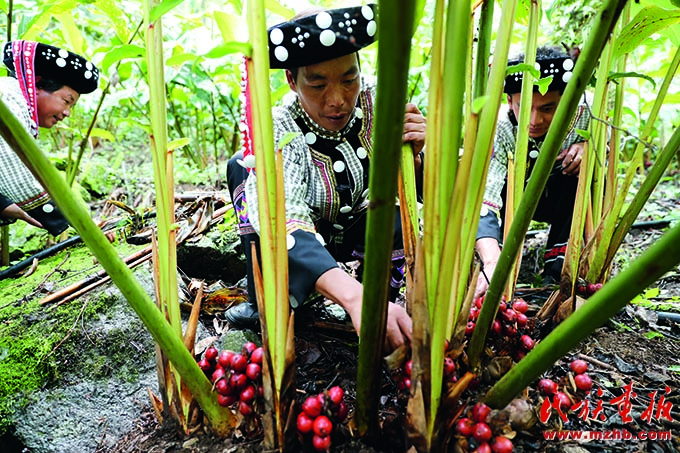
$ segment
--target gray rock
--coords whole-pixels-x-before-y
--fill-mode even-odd
[[[238,233],[233,228],[228,228],[221,232],[217,228],[213,228],[204,235],[189,239],[177,247],[177,257],[178,267],[191,277],[203,279],[222,280],[229,285],[233,285],[238,281],[243,278],[246,273],[246,265]]]

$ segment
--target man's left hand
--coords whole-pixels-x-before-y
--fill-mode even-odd
[[[415,104],[410,103],[406,105],[403,140],[405,142],[411,142],[413,150],[414,156],[417,156],[423,149],[425,144],[426,126],[426,119],[422,114]]]
[[[572,144],[568,149],[562,151],[557,157],[557,161],[562,161],[562,174],[573,176],[578,175],[580,169],[584,147],[584,142]]]

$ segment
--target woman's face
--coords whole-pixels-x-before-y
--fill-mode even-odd
[[[79,98],[79,94],[76,91],[65,85],[60,89],[53,92],[49,92],[42,89],[37,89],[37,105],[39,126],[45,128],[50,128],[70,115],[71,108],[75,105]]]

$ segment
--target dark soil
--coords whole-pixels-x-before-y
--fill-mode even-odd
[[[680,347],[680,324],[639,305],[631,305],[599,329],[568,356],[556,363],[544,376],[553,379],[575,402],[587,400],[591,411],[602,401],[606,420],[585,420],[581,408],[567,413],[567,423],[563,423],[554,411],[546,424],[539,422],[530,427],[511,432],[515,452],[679,452],[680,418],[677,413],[680,402],[680,360],[677,353]],[[301,313],[296,322],[297,387],[301,402],[305,395],[318,393],[334,385],[341,385],[345,390],[351,409],[355,400],[354,386],[358,351],[357,339],[347,324],[325,320],[324,310],[318,307]],[[173,429],[159,425],[149,408],[137,421],[137,427],[111,450],[101,450],[101,453],[164,452],[215,453],[264,451],[261,438],[245,439],[239,431],[230,439],[220,439],[203,432],[184,439]],[[382,378],[380,415],[383,431],[382,438],[370,446],[348,436],[335,438],[331,452],[402,452],[408,449],[403,429],[406,398],[386,370]],[[676,270],[657,283],[662,292],[653,302],[666,302],[662,310],[679,312],[680,272]],[[593,388],[587,396],[575,388],[568,364],[577,357],[588,362]],[[545,439],[552,430],[611,432],[611,440],[574,440]],[[624,386],[631,385],[636,396],[631,399],[630,415],[633,421],[622,422],[619,405],[610,401],[624,394]],[[535,416],[539,416],[544,397],[540,395],[535,383],[518,397],[528,402]],[[532,276],[533,269],[525,263],[537,262],[528,257],[541,248],[530,240],[525,247],[524,275]],[[632,247],[657,235],[655,231],[637,232],[626,247]],[[622,438],[628,433],[636,435],[643,431],[650,437],[671,435],[667,440],[638,440]],[[483,395],[487,388],[482,385],[477,390],[464,393],[463,398],[471,405]],[[529,300],[534,310],[546,299],[549,290],[532,295]],[[672,419],[658,415],[659,398],[663,395]],[[644,419],[645,411],[652,401],[654,397],[654,411],[648,424]]]

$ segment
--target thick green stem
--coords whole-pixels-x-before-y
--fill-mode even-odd
[[[388,5],[381,3],[378,31],[380,38],[378,45],[378,73],[375,122],[376,131],[369,184],[371,196],[367,220],[365,268],[357,382],[357,408],[355,415],[360,436],[371,436],[377,433],[378,423],[379,391],[382,344],[385,336],[388,304],[387,295],[393,239],[395,210],[394,203],[397,192],[398,171],[402,149],[402,140],[412,33],[415,4],[414,0],[389,1]]]
[[[184,344],[181,336],[176,335],[174,329],[138,282],[131,271],[120,258],[113,247],[90,217],[89,210],[68,186],[64,178],[41,151],[33,139],[9,110],[4,102],[0,99],[0,134],[15,151],[50,194],[73,227],[77,230],[83,241],[89,248],[143,322],[155,340],[183,378],[186,384],[210,421],[213,428],[221,435],[225,435],[229,432],[233,417],[229,410],[220,406],[211,390],[211,385]]]
[[[526,233],[551,170],[568,130],[570,122],[606,42],[627,0],[608,0],[595,18],[591,34],[577,63],[572,77],[559,104],[529,181],[505,243],[489,286],[483,307],[470,342],[469,353],[472,369],[479,371],[485,338],[493,320],[509,277],[505,270],[514,264],[517,258]]]
[[[515,396],[595,330],[613,316],[634,297],[680,262],[680,224],[669,231],[625,270],[609,282],[544,339],[487,393],[485,402],[493,408],[504,408]]]
[[[479,26],[477,48],[475,63],[475,72],[473,90],[473,99],[480,97],[486,92],[486,86],[488,78],[489,68],[488,64],[490,52],[491,40],[491,35],[493,28],[493,20],[494,6],[495,2],[492,0],[484,0],[481,6],[479,20]]]

